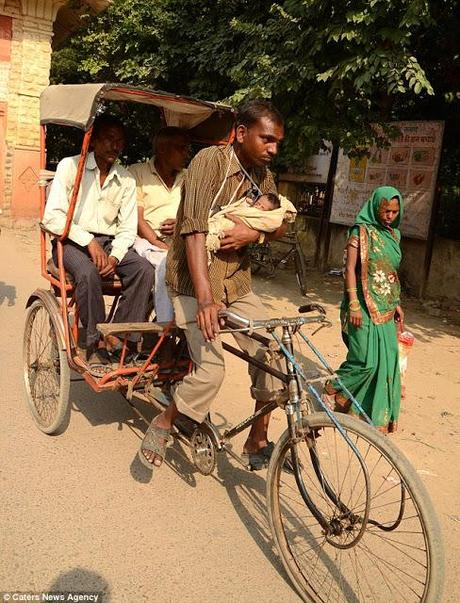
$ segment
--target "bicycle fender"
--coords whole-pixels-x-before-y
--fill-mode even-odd
[[[57,325],[61,339],[62,349],[66,349],[64,344],[65,340],[65,333],[63,320],[59,303],[54,295],[51,291],[39,288],[30,295],[26,303],[25,308],[29,308],[35,301],[40,300],[51,316],[52,314],[56,320]]]

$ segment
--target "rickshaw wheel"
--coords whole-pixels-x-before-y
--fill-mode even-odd
[[[40,430],[48,434],[58,433],[64,429],[68,422],[70,407],[69,403],[70,373],[64,343],[58,325],[59,315],[48,309],[41,299],[37,299],[30,306],[27,314],[24,333],[23,356],[24,377],[27,400],[33,419]]]

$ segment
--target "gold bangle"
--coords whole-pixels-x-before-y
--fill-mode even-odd
[[[355,288],[347,288],[346,291],[348,292],[357,291],[357,290],[356,286]]]
[[[361,308],[360,304],[358,300],[354,300],[349,303],[349,309],[352,311],[357,311],[361,309]]]

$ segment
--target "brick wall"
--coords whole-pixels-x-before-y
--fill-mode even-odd
[[[6,103],[7,109],[6,129],[4,133],[4,149],[0,171],[4,183],[0,205],[8,215],[30,215],[38,212],[38,186],[32,182],[38,174],[40,138],[39,121],[39,98],[42,91],[49,83],[49,74],[51,55],[52,26],[57,10],[65,2],[61,0],[22,0],[21,4],[16,0],[5,0],[0,16],[0,102]]]

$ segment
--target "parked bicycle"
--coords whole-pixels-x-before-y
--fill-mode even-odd
[[[268,277],[274,277],[278,268],[286,266],[293,261],[297,281],[300,292],[303,296],[307,296],[307,260],[303,252],[296,231],[291,231],[275,243],[283,245],[287,248],[280,256],[273,252],[273,246],[268,242],[251,246],[250,251],[251,270],[253,274],[257,274],[262,268],[266,273]]]

